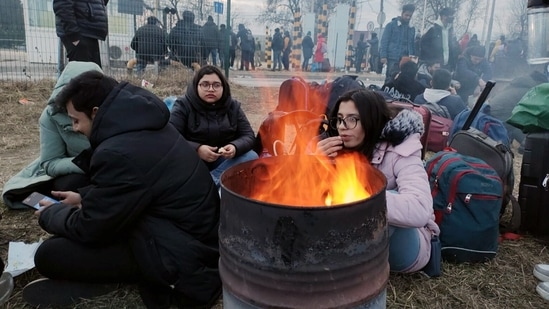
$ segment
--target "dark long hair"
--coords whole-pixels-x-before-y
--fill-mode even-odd
[[[365,89],[361,89],[359,90],[352,90],[347,92],[340,96],[335,105],[330,116],[332,118],[336,117],[339,111],[339,107],[342,101],[353,101],[358,111],[361,125],[365,132],[365,136],[363,141],[356,149],[366,156],[371,161],[376,144],[380,141],[381,133],[385,125],[391,118],[394,113],[389,108],[384,98],[379,94],[373,91]],[[330,136],[337,136],[338,134],[337,130],[330,127],[328,132]]]
[[[206,65],[197,71],[193,79],[192,85],[197,94],[198,92],[198,85],[201,79],[206,75],[212,74],[216,74],[220,79],[223,86],[223,93],[219,101],[224,103],[231,95],[229,84],[227,80],[220,70],[216,66]]]

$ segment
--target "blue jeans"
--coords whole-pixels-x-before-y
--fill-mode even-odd
[[[420,236],[417,228],[405,228],[389,226],[389,257],[390,271],[395,272],[403,272],[410,268],[417,258],[420,248]]]
[[[275,70],[277,67],[278,64],[278,69],[280,70],[282,69],[281,52],[282,51],[273,51],[273,66],[272,70]]]
[[[253,160],[258,159],[258,156],[256,152],[252,150],[231,159],[227,159],[220,157],[215,161],[207,164],[214,182],[218,189],[220,188],[220,178],[223,172],[229,168],[235,165],[245,162]]]

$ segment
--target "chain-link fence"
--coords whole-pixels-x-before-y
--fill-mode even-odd
[[[75,5],[74,15],[78,20],[62,20],[56,17],[53,0],[0,0],[0,80],[34,80],[57,77],[67,62],[67,50],[55,31],[70,31],[72,22],[77,24],[82,21],[92,27],[101,27],[92,24],[98,17],[97,8],[93,2],[104,0],[95,0],[81,1],[83,6]],[[141,69],[158,74],[167,66],[173,66],[186,71],[184,51],[174,55],[173,48],[169,48],[170,32],[182,17],[182,10],[177,11],[166,6],[161,6],[164,1],[151,2],[146,0],[110,0],[106,6],[108,21],[108,36],[103,40],[98,40],[101,65],[106,74],[122,79],[129,74],[141,73]],[[212,63],[211,58],[207,58],[202,47],[193,49],[192,61],[187,64],[197,62],[203,64],[207,62]],[[147,31],[143,30],[140,40],[132,45],[132,41],[140,28],[149,27]],[[185,39],[176,42],[172,39],[172,46],[179,44],[194,44]],[[203,26],[205,21],[197,20],[193,23]],[[81,35],[66,37],[69,42]],[[67,13],[67,7],[62,7],[63,12]],[[149,44],[148,51],[142,49]],[[150,44],[159,46],[151,49]],[[57,5],[64,1],[56,1]],[[160,37],[152,37],[161,33]]]

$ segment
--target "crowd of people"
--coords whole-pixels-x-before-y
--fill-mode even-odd
[[[136,70],[138,74],[142,73],[147,64],[158,62],[161,69],[170,64],[170,60],[177,61],[190,68],[196,69],[205,64],[219,65],[223,68],[226,60],[231,68],[242,70],[254,70],[256,66],[261,66],[261,62],[256,55],[256,51],[262,50],[259,40],[255,39],[251,31],[242,24],[238,24],[238,32],[234,32],[224,24],[218,26],[214,21],[212,16],[208,16],[205,24],[201,26],[195,22],[195,15],[192,11],[186,10],[182,12],[182,17],[169,32],[163,28],[160,21],[154,16],[148,17],[146,23],[136,31],[131,43],[131,48],[135,50],[137,63]],[[235,64],[237,50],[241,52],[240,63]]]
[[[142,71],[148,62],[161,60],[169,48],[174,58],[189,66],[198,61],[202,63],[184,92],[180,93],[171,108],[150,91],[112,78],[104,74],[92,48],[86,57],[76,50],[84,41],[80,35],[57,31],[74,52],[68,53],[69,63],[58,79],[40,119],[40,155],[29,166],[6,182],[2,192],[3,203],[10,209],[22,209],[24,197],[35,191],[51,196],[58,201],[40,201],[41,208],[36,212],[40,226],[53,236],[41,243],[35,255],[36,270],[45,277],[30,283],[22,291],[23,300],[36,307],[67,306],[79,300],[105,294],[125,283],[136,284],[146,308],[190,308],[211,306],[223,292],[218,266],[219,255],[220,177],[225,170],[239,163],[259,159],[253,148],[256,135],[239,101],[232,95],[229,83],[217,66],[217,55],[224,62],[222,43],[229,43],[229,64],[233,66],[235,47],[239,46],[242,52],[240,70],[254,70],[255,39],[242,23],[235,34],[223,24],[219,30],[210,16],[204,26],[196,25],[192,11],[184,11],[181,19],[167,36],[154,16],[138,30],[131,44],[137,50],[138,70]],[[423,166],[421,136],[425,130],[420,114],[390,105],[380,93],[367,89],[351,90],[339,97],[328,119],[329,125],[309,154],[332,157],[344,152],[358,152],[385,175],[389,242],[389,265],[392,272],[407,273],[422,271],[431,261],[432,240],[441,232],[435,223],[430,186]],[[445,108],[450,119],[466,107],[469,96],[479,91],[493,75],[483,46],[474,44],[472,37],[460,53],[452,31],[453,10],[443,9],[435,23],[420,40],[420,49],[416,51],[415,32],[410,23],[415,7],[403,5],[402,15],[389,22],[380,42],[374,33],[368,41],[362,35],[357,53],[362,59],[368,46],[373,49],[379,44],[379,53],[370,52],[372,68],[377,60],[389,69],[382,90],[394,98],[413,101],[419,104],[434,102]],[[321,33],[314,41],[308,32],[303,42],[304,56],[303,70],[316,69],[324,64],[327,43]],[[288,32],[277,28],[273,37],[274,69],[288,70],[292,40]],[[533,72],[527,80],[517,80],[515,84],[521,88],[547,81],[547,76]],[[462,86],[453,87],[453,78]],[[210,56],[212,65],[203,64]],[[538,273],[548,272],[538,267]],[[156,35],[158,40],[148,41]]]

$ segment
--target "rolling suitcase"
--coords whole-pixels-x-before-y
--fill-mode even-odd
[[[549,132],[543,132],[539,133],[529,133],[525,139],[523,159],[521,169],[519,192],[519,203],[521,206],[521,230],[529,232],[535,235],[549,235],[549,162],[547,158],[549,155]]]
[[[501,215],[505,212],[506,206],[511,201],[513,208],[511,221],[505,229],[513,231],[519,228],[521,220],[521,213],[519,205],[516,200],[512,195],[514,184],[513,161],[513,154],[510,149],[506,144],[494,140],[480,130],[470,127],[496,82],[489,81],[479,97],[461,130],[457,131],[452,137],[449,143],[449,147],[453,148],[459,153],[478,158],[482,160],[494,168],[502,180],[504,191],[503,203],[501,209]]]

